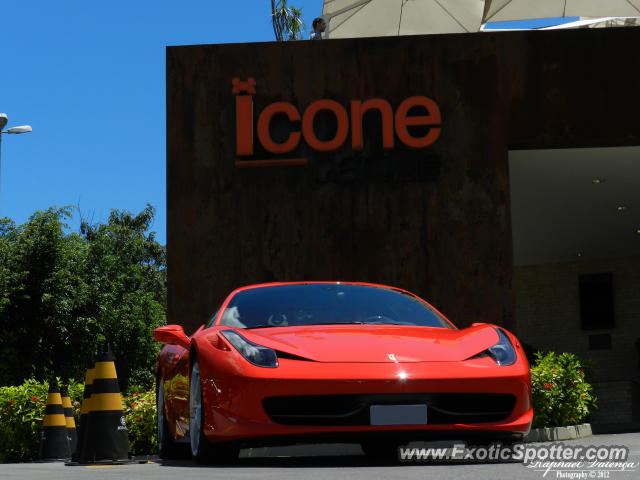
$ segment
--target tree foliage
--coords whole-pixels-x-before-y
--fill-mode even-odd
[[[302,18],[302,9],[291,6],[287,4],[287,0],[271,0],[271,16],[276,40],[281,41],[300,40],[304,32],[304,24]]]
[[[73,207],[53,208],[37,212],[23,225],[17,225],[9,219],[0,220],[0,347],[0,385],[17,385],[27,378],[45,379],[54,376],[83,380],[88,362],[100,343],[110,342],[115,356],[119,380],[123,389],[131,382],[147,386],[152,383],[155,358],[159,347],[152,339],[152,330],[163,324],[166,301],[166,249],[156,241],[153,233],[147,233],[152,224],[155,210],[149,205],[138,214],[114,210],[105,224],[91,225],[83,220],[80,233],[66,233],[68,227],[65,222],[72,216]]]

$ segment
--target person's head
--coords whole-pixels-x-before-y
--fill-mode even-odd
[[[320,33],[324,32],[326,27],[326,23],[324,19],[322,17],[318,17],[313,20],[312,25],[314,31]]]

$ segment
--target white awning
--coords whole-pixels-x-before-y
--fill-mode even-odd
[[[587,19],[583,18],[577,21],[554,26],[541,28],[543,30],[577,28],[608,28],[615,27],[640,26],[640,17],[605,17],[603,18],[591,18]]]
[[[565,17],[587,17],[591,18],[610,17],[633,17],[640,16],[640,0],[486,0],[482,19],[482,23],[491,22],[544,18]]]
[[[324,38],[343,38],[381,36],[473,32],[479,31],[485,0],[324,0],[323,15],[328,24]]]

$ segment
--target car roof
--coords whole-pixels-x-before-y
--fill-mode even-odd
[[[230,296],[242,291],[253,289],[273,287],[276,286],[303,285],[320,285],[324,284],[333,285],[349,285],[382,288],[406,293],[415,296],[412,292],[396,287],[388,285],[364,282],[342,281],[293,281],[291,282],[276,282],[253,284],[240,287],[231,292]]]

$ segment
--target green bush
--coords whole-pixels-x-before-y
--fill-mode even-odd
[[[39,382],[33,379],[29,379],[19,386],[8,386],[0,387],[0,462],[25,462],[39,459],[40,436],[49,386],[48,382]],[[145,391],[140,387],[131,387],[128,393],[122,396],[122,405],[126,420],[131,453],[135,455],[148,455],[157,453],[156,415],[155,390]],[[84,386],[72,380],[67,383],[76,424],[78,426]]]
[[[534,428],[563,426],[580,424],[586,420],[596,407],[596,399],[592,392],[592,386],[585,379],[585,368],[589,367],[572,353],[563,353],[559,355],[553,352],[545,353],[537,352],[535,362],[531,369],[531,376],[532,396],[534,415],[533,424]]]
[[[33,379],[29,379],[19,386],[8,386],[0,387],[0,462],[20,462],[36,460],[39,458],[39,451],[41,426],[44,416],[49,386],[48,382],[40,383]],[[84,386],[72,380],[67,384],[75,417],[79,415],[80,404]]]
[[[123,404],[126,420],[130,445],[130,452],[136,455],[147,455],[157,453],[157,423],[156,400],[155,389],[144,392],[141,388],[131,387],[127,395],[123,396]]]

